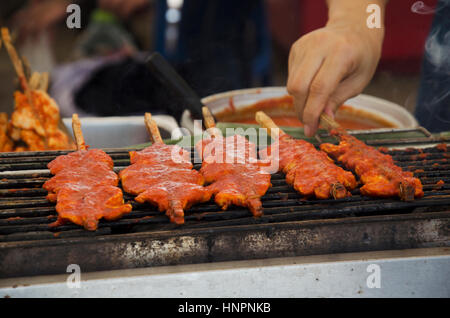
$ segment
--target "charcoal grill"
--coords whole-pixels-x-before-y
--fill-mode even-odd
[[[52,160],[68,151],[54,151],[23,153],[0,153],[0,278],[43,275],[64,273],[68,264],[78,264],[86,272],[172,265],[310,255],[450,246],[450,154],[445,147],[432,147],[433,143],[447,140],[428,137],[418,140],[402,140],[401,145],[408,149],[388,151],[397,164],[406,170],[413,171],[424,185],[425,196],[412,202],[405,202],[395,199],[384,199],[361,196],[358,189],[354,190],[351,197],[338,200],[305,199],[285,183],[284,175],[278,173],[272,176],[272,187],[262,199],[265,216],[255,219],[246,208],[232,207],[222,212],[213,201],[195,206],[186,212],[185,224],[181,226],[170,223],[165,215],[152,206],[134,202],[132,196],[125,194],[125,200],[133,204],[133,212],[117,221],[100,221],[98,231],[88,232],[76,225],[69,224],[50,229],[48,224],[56,220],[55,204],[48,202],[45,198],[47,192],[40,187],[51,175],[45,166]],[[129,165],[128,149],[104,149],[114,160],[116,173]],[[378,140],[368,140],[368,144],[381,145]],[[412,148],[419,141],[424,148]],[[191,150],[192,158],[198,154]],[[199,170],[200,163],[193,166]]]

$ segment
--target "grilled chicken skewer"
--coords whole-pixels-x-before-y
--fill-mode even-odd
[[[43,123],[44,121],[36,107],[34,103],[32,93],[29,87],[28,83],[23,67],[22,63],[15,49],[11,43],[11,40],[8,28],[1,28],[1,35],[4,43],[19,79],[20,84],[25,94],[28,103],[31,107],[32,113],[36,121],[35,124],[37,133],[44,137],[44,143],[47,149],[47,138],[45,129],[43,127]]]
[[[13,143],[11,139],[9,138],[8,133],[8,114],[3,112],[1,113],[0,114],[0,152],[11,151],[12,151],[13,147]],[[2,38],[0,35],[0,50],[2,46]]]
[[[26,150],[34,151],[43,150],[73,149],[73,145],[70,141],[69,137],[59,127],[60,116],[58,107],[53,99],[49,97],[45,91],[41,90],[33,90],[31,93],[34,104],[42,115],[43,121],[43,126],[39,126],[32,114],[30,105],[25,94],[17,90],[14,95],[15,101],[15,109],[11,116],[10,127],[10,135],[13,140],[18,141],[23,141],[26,145]],[[46,135],[46,139],[39,133],[36,127],[43,127]]]
[[[121,179],[123,188],[126,192],[138,196],[134,199],[140,203],[148,202],[157,206],[160,212],[165,211],[171,222],[178,224],[184,224],[184,210],[189,209],[193,204],[205,202],[210,200],[211,195],[210,191],[203,186],[204,180],[202,176],[198,171],[194,170],[190,158],[190,153],[176,145],[165,145],[162,140],[156,123],[152,119],[150,113],[145,113],[145,122],[153,143],[152,145],[140,151],[130,151],[130,157],[131,165],[120,172],[119,175]]]
[[[224,138],[215,126],[214,120],[207,107],[203,107],[202,111],[205,122],[205,126],[211,134],[211,138],[203,140],[197,143],[196,147],[203,160],[200,172],[204,177],[206,183],[210,184],[208,187],[212,192],[215,197],[215,201],[224,211],[232,204],[239,206],[247,207],[256,218],[263,214],[262,207],[261,198],[267,191],[271,185],[270,181],[271,175],[264,170],[264,166],[260,164],[257,159],[256,145],[248,141],[244,136],[236,135]]]
[[[293,138],[277,127],[275,123],[264,112],[260,111],[256,113],[256,120],[263,128],[267,128],[272,137],[276,140],[267,150],[260,152],[260,156],[265,159],[278,160],[278,168],[285,173],[287,183],[291,185],[301,194],[307,196],[314,196],[320,199],[326,199],[331,196],[336,199],[344,198],[351,195],[349,191],[353,190],[357,185],[356,179],[351,172],[346,171],[335,165],[333,161],[323,152],[316,149],[311,143]]]
[[[0,113],[0,152],[8,152],[12,151],[14,146],[13,141],[9,138],[8,133],[8,125],[9,127],[8,120],[8,114],[6,113]]]
[[[115,220],[130,212],[133,206],[124,203],[122,190],[117,186],[119,181],[118,175],[113,171],[113,161],[110,156],[100,149],[94,149],[88,150],[81,131],[81,125],[76,113],[72,118],[72,125],[77,145],[77,151],[58,157],[48,164],[51,173],[56,175],[44,183],[43,188],[50,192],[46,198],[53,202],[57,202],[56,209],[58,213],[58,220],[49,225],[52,227],[64,224],[69,221],[82,226],[88,231],[95,231],[101,218],[108,220]]]
[[[59,115],[59,109],[54,100],[48,95],[46,91],[48,87],[48,73],[40,73],[34,72],[28,81],[24,68],[28,63],[23,63],[11,42],[9,32],[7,28],[1,28],[1,35],[19,80],[22,91],[18,90],[14,93],[15,105],[8,128],[8,135],[12,139],[10,143],[17,142],[15,149],[7,149],[4,151],[27,151],[67,149],[73,149],[69,134]]]
[[[424,195],[420,179],[414,177],[412,172],[403,171],[400,167],[394,164],[393,158],[389,155],[381,153],[376,149],[365,144],[365,143],[350,135],[343,129],[330,117],[323,114],[321,117],[321,125],[329,129],[332,135],[337,136],[340,140],[339,146],[327,143],[321,145],[320,148],[334,158],[356,173],[364,185],[359,189],[363,195],[378,197],[393,197],[398,196],[401,200],[408,201],[412,201],[415,197],[419,198]]]

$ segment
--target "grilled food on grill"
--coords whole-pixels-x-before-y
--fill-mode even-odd
[[[59,121],[59,109],[54,101],[45,91],[39,90],[32,90],[31,95],[34,106],[39,114],[39,118],[43,121],[38,120],[33,114],[32,108],[25,94],[17,90],[14,95],[15,99],[15,109],[11,116],[11,129],[19,129],[20,132],[19,139],[25,143],[28,151],[70,149],[75,145],[71,144],[67,135],[62,132],[58,127]],[[45,144],[46,140],[47,146]]]
[[[124,204],[122,189],[117,187],[119,180],[118,176],[113,170],[113,162],[110,156],[101,150],[97,149],[88,150],[84,143],[79,125],[78,116],[74,114],[73,119],[74,133],[77,141],[78,151],[57,157],[47,165],[54,176],[43,184],[43,188],[50,192],[47,197],[51,202],[57,202],[56,209],[58,213],[58,220],[50,225],[55,226],[64,224],[69,221],[82,226],[87,230],[93,231],[97,229],[99,219],[115,220],[130,212],[132,208],[130,204]]]
[[[8,118],[8,114],[6,113],[0,113],[0,152],[8,152],[13,150],[14,144],[8,134],[8,125],[9,127]]]
[[[190,158],[190,153],[176,145],[166,145],[163,143],[156,125],[148,112],[145,116],[146,123],[154,144],[138,152],[134,151],[130,152],[130,157],[131,165],[123,170],[119,174],[123,188],[127,192],[137,196],[135,200],[141,203],[148,202],[158,206],[160,212],[165,211],[171,222],[178,224],[184,224],[184,210],[190,208],[193,204],[205,202],[210,200],[211,194],[209,190],[203,187],[204,180],[202,176],[198,171],[194,170]]]
[[[203,111],[205,122],[205,126],[212,131],[212,138],[200,141],[196,146],[199,153],[201,153],[203,161],[200,171],[204,177],[206,183],[210,184],[208,187],[212,192],[215,197],[215,201],[224,211],[228,206],[233,204],[239,206],[247,207],[255,217],[263,215],[262,208],[261,197],[265,194],[271,185],[271,175],[265,171],[263,166],[257,161],[256,146],[248,141],[244,136],[236,135],[224,138],[215,132],[215,125],[214,120],[206,107],[204,107]]]
[[[326,143],[321,145],[321,149],[343,164],[349,169],[353,170],[359,177],[364,185],[359,189],[363,195],[381,197],[390,197],[397,196],[406,201],[409,201],[423,196],[423,191],[421,181],[413,176],[412,172],[403,171],[400,167],[396,166],[391,156],[380,152],[376,149],[367,145],[354,137],[344,133],[340,130],[332,130],[332,134],[339,136],[340,140],[339,145],[335,145]]]
[[[265,128],[269,128],[272,133],[272,137],[278,137],[278,140],[273,143],[266,151],[261,151],[260,154],[263,159],[278,160],[278,168],[285,173],[287,183],[291,185],[301,194],[307,196],[314,196],[320,199],[326,199],[332,196],[336,199],[344,198],[351,195],[348,190],[353,190],[358,185],[353,174],[335,165],[333,161],[323,152],[318,150],[310,143],[303,140],[298,140],[293,138],[280,130],[268,116],[262,112],[256,112],[256,119],[261,126]]]
[[[48,78],[46,73],[40,74],[35,72],[32,77],[28,80],[25,73],[23,64],[11,42],[9,32],[7,28],[2,28],[0,32],[16,72],[19,79],[21,91],[16,91],[14,95],[15,105],[10,121],[8,125],[7,134],[15,145],[9,145],[4,151],[27,151],[69,149],[73,149],[74,145],[70,141],[68,136],[58,128],[60,118],[59,113],[59,109],[55,102],[46,92],[48,85]]]

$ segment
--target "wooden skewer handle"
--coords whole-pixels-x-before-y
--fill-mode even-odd
[[[320,116],[320,123],[325,129],[329,130],[334,129],[341,128],[339,124],[330,116],[324,113],[323,112]]]
[[[337,131],[339,135],[348,135],[348,132],[342,127],[341,127],[339,123],[338,123],[330,116],[328,114],[322,113],[320,116],[320,125],[329,131],[333,130]]]
[[[72,126],[73,132],[75,139],[77,147],[77,150],[86,150],[87,148],[85,143],[83,134],[81,128],[81,123],[77,114],[73,114],[72,117]]]
[[[260,125],[264,128],[268,129],[268,133],[274,138],[281,136],[285,134],[285,132],[276,125],[271,118],[262,111],[258,111],[255,115],[255,118],[259,125]]]
[[[213,116],[208,107],[204,106],[203,108],[202,106],[202,113],[205,127],[207,128],[212,135],[213,137],[218,136],[222,135],[221,134],[220,130],[217,128],[216,127],[215,120]]]
[[[11,39],[8,28],[3,27],[2,29],[1,27],[1,36],[12,62],[15,69],[19,77],[23,77],[25,76],[22,63],[16,51],[12,45],[11,44]]]
[[[145,118],[144,116],[145,124],[150,135],[151,139],[153,143],[163,143],[162,137],[161,137],[159,129],[156,123],[152,118],[151,113],[145,113]]]
[[[202,107],[202,112],[203,118],[205,122],[205,124],[204,122],[206,128],[214,128],[215,126],[215,121],[213,116],[210,111],[208,107],[204,106],[206,107]]]
[[[30,89],[35,90],[39,89],[40,85],[40,74],[37,72],[33,72],[29,80],[29,85]]]
[[[49,83],[49,73],[47,72],[42,72],[40,75],[40,77],[39,88],[44,91],[48,91]]]
[[[25,56],[20,56],[22,62],[24,73],[25,79],[30,80],[30,77],[32,72],[30,64],[28,60]]]
[[[44,121],[41,115],[34,104],[30,88],[27,81],[23,67],[22,62],[18,55],[16,50],[12,44],[11,39],[8,28],[2,27],[1,30],[1,36],[4,42],[6,48],[14,67],[19,79],[21,87],[22,87],[29,103],[32,109],[34,117],[36,118],[39,123],[39,127],[35,127],[37,133],[44,137],[44,141],[45,149],[48,149],[48,142],[47,133],[43,125]]]

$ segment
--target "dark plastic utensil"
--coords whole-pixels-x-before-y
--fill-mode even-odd
[[[162,84],[170,89],[184,101],[185,105],[174,105],[172,110],[181,112],[185,109],[179,106],[187,107],[190,112],[193,119],[202,119],[202,109],[203,105],[200,98],[197,94],[176,71],[165,58],[156,52],[149,56],[146,63],[150,70]]]

